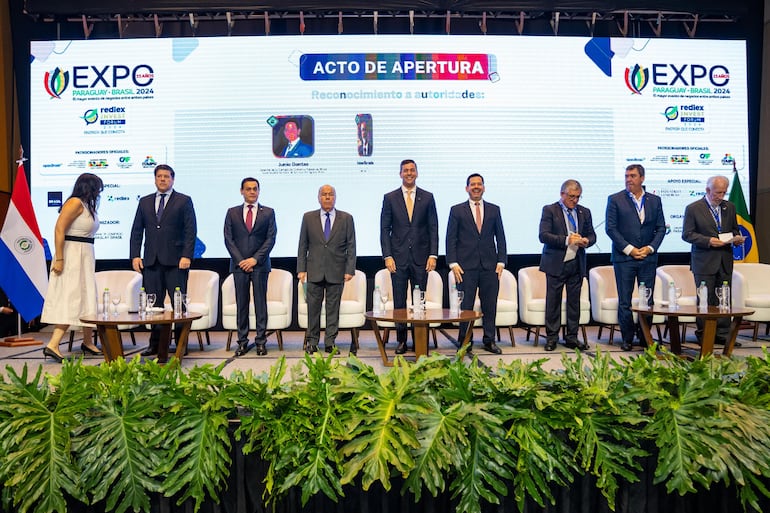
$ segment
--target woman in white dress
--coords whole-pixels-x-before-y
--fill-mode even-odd
[[[59,350],[59,344],[70,325],[82,326],[84,341],[80,350],[93,354],[101,354],[92,341],[92,327],[82,325],[79,318],[97,315],[97,296],[95,280],[95,271],[94,236],[99,226],[97,211],[99,197],[103,187],[103,181],[97,176],[90,173],[83,173],[78,177],[71,194],[62,207],[54,229],[55,254],[51,266],[48,287],[40,321],[56,325],[47,347],[42,350],[45,357],[50,357],[60,363],[63,358]]]

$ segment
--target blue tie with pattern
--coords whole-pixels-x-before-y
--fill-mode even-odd
[[[324,236],[326,241],[328,241],[330,236],[331,226],[330,217],[330,213],[326,211],[325,215],[326,217],[324,227]]]

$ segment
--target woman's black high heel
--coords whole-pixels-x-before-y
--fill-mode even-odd
[[[63,359],[63,357],[58,354],[54,351],[48,347],[47,346],[42,349],[45,358],[50,357],[55,361],[58,363],[62,363]]]
[[[86,344],[81,344],[80,348],[83,353],[85,354],[87,353],[91,355],[102,355],[101,351],[92,349],[85,345]]]

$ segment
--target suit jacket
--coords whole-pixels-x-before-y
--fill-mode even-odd
[[[155,200],[155,193],[142,197],[139,202],[132,227],[130,239],[130,258],[141,257],[142,240],[144,235],[144,251],[143,262],[145,266],[160,264],[166,266],[176,266],[182,256],[193,260],[197,231],[196,218],[191,197],[173,190],[165,203],[164,209],[160,222],[156,221]]]
[[[246,226],[243,215],[243,204],[228,209],[224,224],[224,237],[225,245],[231,257],[230,266],[230,272],[244,272],[237,264],[246,258],[253,257],[257,262],[254,271],[269,273],[271,269],[270,252],[274,246],[277,232],[274,209],[260,204],[256,205],[256,216],[252,230],[249,232]]]
[[[356,253],[355,231],[353,217],[347,212],[336,210],[336,214],[329,240],[325,241],[321,221],[320,209],[304,213],[300,230],[297,265],[297,272],[306,272],[308,280],[312,282],[326,281],[330,283],[344,283],[344,274],[355,275]]]
[[[479,234],[469,203],[466,201],[451,207],[447,228],[446,245],[446,259],[448,263],[457,263],[465,270],[494,270],[498,262],[507,262],[506,241],[499,207],[484,200],[483,205],[484,210],[482,228]]]
[[[705,198],[694,202],[686,207],[684,216],[682,238],[692,245],[691,254],[691,266],[693,273],[702,274],[716,274],[722,264],[727,273],[731,273],[733,268],[733,256],[732,245],[728,245],[718,248],[709,247],[709,238],[718,237],[719,233],[716,223]],[[721,232],[740,235],[734,204],[723,200],[719,206],[721,222]]]
[[[288,144],[283,149],[281,156],[286,158],[307,157],[311,156],[313,153],[313,148],[309,145],[300,140],[287,154]]]
[[[539,239],[544,244],[539,269],[547,274],[557,275],[561,273],[567,248],[565,244],[568,232],[561,203],[556,203],[544,206],[539,227]],[[579,233],[589,241],[589,247],[596,243],[596,235],[592,223],[592,218],[590,210],[578,204],[574,210]],[[582,277],[587,276],[586,255],[585,248],[578,248],[576,255]]]
[[[410,260],[410,254],[414,257],[414,261],[419,264],[425,263],[430,255],[438,256],[438,223],[436,206],[433,195],[429,192],[417,187],[414,196],[414,203],[412,220],[409,219],[401,187],[384,195],[380,221],[380,239],[383,258],[390,256],[394,258],[397,266],[405,266]]]
[[[666,231],[665,221],[660,197],[650,193],[645,193],[645,201],[644,206],[645,218],[644,223],[640,222],[636,206],[625,189],[619,192],[609,196],[606,212],[606,232],[612,241],[611,262],[620,262],[634,260],[631,256],[623,253],[624,248],[629,244],[637,248],[651,246],[656,252],[648,257],[657,260],[657,253]]]

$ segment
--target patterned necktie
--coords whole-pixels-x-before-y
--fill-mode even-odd
[[[326,217],[324,225],[324,236],[326,241],[328,241],[330,236],[331,227],[330,214],[331,213],[327,212],[325,214]]]
[[[412,198],[412,192],[414,191],[408,190],[407,193],[406,204],[409,221],[411,222],[413,214],[413,212],[414,204]]]
[[[159,222],[163,213],[164,210],[166,193],[161,193],[158,208],[156,216],[156,221]]]
[[[482,216],[480,208],[480,204],[479,202],[475,202],[476,220],[476,226],[479,233],[481,233],[482,227]]]
[[[253,205],[249,205],[247,206],[248,210],[246,217],[246,226],[248,231],[251,232],[253,225]]]

